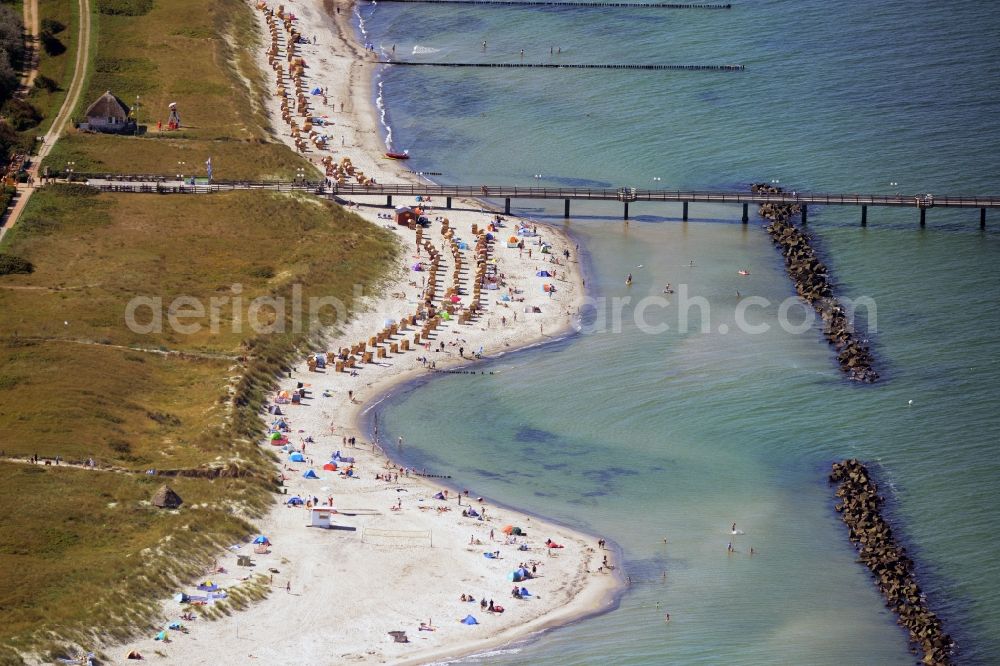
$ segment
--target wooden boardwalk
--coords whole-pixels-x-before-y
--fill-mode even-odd
[[[558,0],[382,0],[387,2],[431,4],[449,4],[491,6],[533,6],[566,7],[628,8],[647,9],[708,9],[712,10],[733,8],[730,3],[722,4],[659,3],[620,2],[596,0],[592,2],[569,0],[562,1]]]
[[[444,199],[445,208],[452,208],[452,199],[503,200],[505,213],[510,214],[512,200],[564,200],[564,217],[570,217],[571,201],[616,201],[623,204],[625,220],[629,215],[629,204],[635,202],[682,203],[682,219],[688,220],[689,203],[742,204],[742,222],[748,222],[750,204],[774,203],[798,205],[801,209],[803,222],[807,221],[809,206],[853,206],[861,209],[861,225],[867,225],[867,210],[869,206],[919,209],[920,224],[925,224],[927,210],[933,208],[978,208],[980,212],[980,226],[985,227],[986,210],[1000,208],[1000,196],[963,195],[899,194],[892,195],[848,193],[785,192],[778,194],[757,193],[745,191],[639,189],[626,187],[602,188],[527,187],[512,185],[438,185],[429,183],[413,184],[331,184],[321,181],[215,181],[211,183],[189,184],[161,176],[103,176],[88,174],[88,182],[103,191],[149,193],[179,193],[192,194],[253,189],[280,191],[306,191],[335,198],[384,197],[386,206],[393,206],[393,197],[413,198],[418,196]]]

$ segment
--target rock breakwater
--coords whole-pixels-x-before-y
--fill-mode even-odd
[[[835,493],[839,500],[835,508],[849,528],[849,538],[859,552],[859,559],[869,568],[886,600],[886,604],[897,616],[897,622],[908,631],[911,642],[922,651],[920,664],[946,666],[952,663],[953,642],[949,635],[944,632],[941,621],[928,607],[925,597],[915,578],[913,560],[908,557],[904,548],[896,542],[891,528],[882,515],[883,497],[879,495],[877,486],[864,464],[854,459],[832,464],[829,482],[839,484]]]
[[[872,384],[880,378],[874,367],[874,358],[866,341],[858,339],[855,333],[853,323],[842,303],[835,297],[828,276],[828,269],[819,258],[811,243],[810,237],[791,222],[792,217],[802,212],[798,205],[779,203],[762,203],[759,208],[759,213],[767,222],[765,229],[779,248],[785,260],[787,273],[794,283],[797,294],[813,307],[822,320],[824,336],[837,352],[837,359],[841,368],[852,380]],[[782,194],[781,188],[766,184],[755,184],[750,187],[754,193],[771,194]]]

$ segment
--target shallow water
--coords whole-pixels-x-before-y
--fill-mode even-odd
[[[780,259],[757,220],[741,226],[738,208],[691,205],[692,222],[681,223],[679,206],[632,205],[633,222],[623,225],[617,205],[575,206],[567,228],[581,243],[590,296],[607,302],[587,311],[584,334],[488,363],[495,376],[445,375],[415,385],[380,408],[381,431],[409,442],[402,458],[506,502],[604,535],[624,548],[624,568],[634,582],[618,609],[478,660],[487,663],[711,663],[913,663],[906,642],[848,543],[825,480],[831,461],[853,455],[874,463],[933,608],[943,616],[967,663],[989,663],[1000,646],[1000,566],[990,554],[1000,528],[994,500],[1000,418],[995,407],[1000,333],[997,215],[985,233],[978,231],[978,211],[929,211],[927,229],[917,228],[915,210],[869,209],[869,228],[859,229],[857,209],[810,208],[810,226],[844,297],[873,299],[867,314],[884,381],[872,387],[845,383],[814,326],[796,334],[779,327],[779,304],[793,294]],[[710,188],[778,179],[788,189],[859,192],[995,193],[1000,166],[1000,62],[995,57],[1000,19],[982,3],[880,3],[873,5],[775,1],[738,5],[729,11],[451,8],[390,4],[362,8],[370,38],[404,57],[467,62],[485,58],[546,62],[551,41],[569,62],[744,63],[744,73],[713,73],[387,69],[379,75],[395,147],[410,149],[415,170],[442,172],[441,181],[509,183],[592,184]],[[655,300],[644,312],[646,323],[670,325],[658,334],[640,331],[633,310],[642,297],[659,297],[666,281],[678,288],[667,306]],[[770,326],[764,334],[739,330],[736,307],[752,295],[771,303],[748,311],[746,324]],[[556,210],[526,205],[522,212],[562,224]],[[620,329],[614,325],[613,300],[626,298]],[[806,313],[792,306],[792,326]],[[728,534],[732,521],[746,534]]]

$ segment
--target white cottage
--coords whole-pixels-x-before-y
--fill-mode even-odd
[[[86,121],[80,124],[80,129],[85,130],[108,133],[120,133],[131,132],[135,130],[135,123],[130,117],[130,111],[128,106],[108,90],[104,95],[97,99],[86,111]]]

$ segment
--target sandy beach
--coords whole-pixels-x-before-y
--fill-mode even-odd
[[[127,649],[164,663],[203,664],[256,660],[272,663],[425,663],[483,651],[608,608],[621,584],[613,551],[599,547],[597,538],[495,504],[504,498],[479,498],[474,488],[464,495],[461,479],[435,480],[401,468],[391,460],[399,442],[373,443],[359,425],[364,410],[398,384],[425,374],[475,362],[472,354],[492,355],[570,333],[584,293],[574,243],[557,229],[481,211],[478,202],[457,202],[458,211],[434,208],[440,202],[395,202],[420,207],[431,222],[417,244],[417,231],[384,218],[390,210],[362,201],[351,208],[374,224],[392,229],[401,246],[398,270],[376,293],[366,294],[365,308],[322,342],[331,355],[325,369],[303,360],[281,384],[280,392],[305,391],[299,404],[277,404],[280,413],[265,418],[280,439],[260,443],[276,454],[286,493],[259,526],[271,543],[266,553],[250,544],[235,544],[217,562],[224,571],[205,572],[223,591],[253,575],[266,575],[272,590],[268,599],[221,619],[182,621],[187,631],[167,631],[170,641],[141,640],[113,650],[123,664]],[[370,93],[372,57],[354,40],[347,3],[330,17],[320,0],[283,3],[297,31],[309,40],[295,51],[309,63],[308,84],[327,91],[310,99],[311,112],[333,123],[324,126],[331,152],[311,148],[307,154],[317,164],[324,156],[349,157],[353,166],[381,182],[400,182],[417,177],[385,157]],[[434,307],[453,302],[454,315],[414,342],[426,321],[402,324],[425,303],[432,249],[439,253]],[[336,352],[366,342],[392,321],[398,330],[367,350],[386,349],[385,355],[336,372]],[[275,130],[290,146],[296,144],[276,97],[268,102]],[[497,223],[486,263],[477,263],[475,233]],[[474,297],[486,265],[496,288],[482,289],[478,313],[459,323]],[[329,513],[333,529],[309,527],[314,502]],[[178,620],[187,607],[170,600],[163,605],[163,626]],[[532,576],[515,584],[530,594],[516,599],[511,574],[521,566]],[[263,12],[257,11],[266,44],[271,40]],[[274,71],[262,51],[261,67],[273,81]],[[249,556],[253,566],[237,566],[238,556]],[[506,526],[520,527],[523,535],[503,533]],[[298,496],[305,504],[289,507],[287,499]],[[200,595],[194,580],[186,594]],[[508,247],[510,236],[523,246]],[[490,613],[489,603],[505,610]],[[470,615],[478,624],[461,623]],[[303,478],[310,469],[318,478]]]

